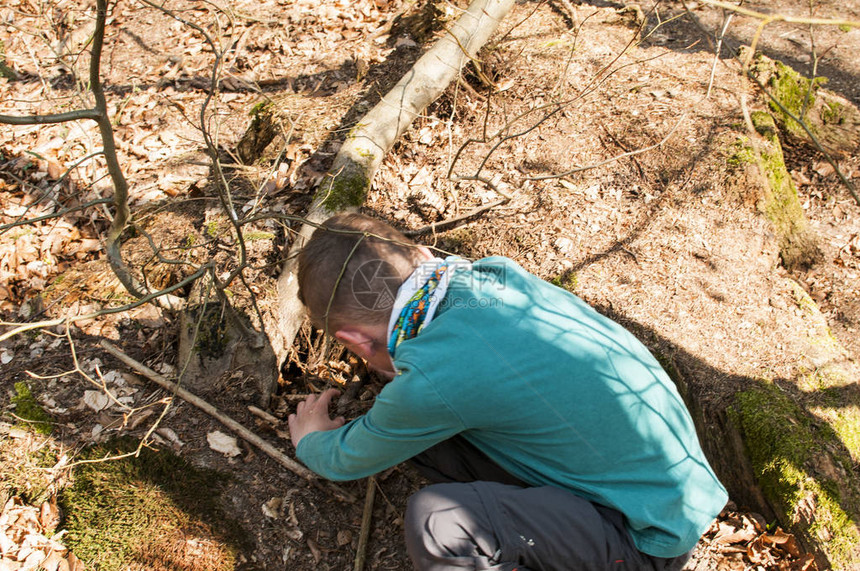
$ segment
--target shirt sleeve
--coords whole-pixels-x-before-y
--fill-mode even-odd
[[[301,439],[296,451],[297,457],[310,469],[324,478],[337,481],[359,479],[381,471],[404,461],[465,429],[462,421],[423,373],[405,363],[397,362],[401,373],[382,390],[368,413],[335,430],[312,432]]]

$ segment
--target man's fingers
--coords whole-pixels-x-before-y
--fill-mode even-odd
[[[331,388],[324,391],[319,397],[319,402],[321,407],[325,407],[326,412],[333,397],[339,394],[340,392],[338,389]]]
[[[311,394],[303,401],[299,402],[296,408],[296,413],[310,413],[314,405],[317,400],[317,394]]]

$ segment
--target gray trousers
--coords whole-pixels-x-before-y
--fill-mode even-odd
[[[420,571],[485,570],[510,571],[674,570],[682,568],[689,555],[671,559],[653,557],[638,551],[624,526],[624,518],[618,511],[592,503],[567,491],[552,487],[529,487],[502,469],[461,437],[454,437],[413,458],[411,463],[427,478],[436,483],[417,492],[409,499],[405,521],[406,546],[416,569]]]

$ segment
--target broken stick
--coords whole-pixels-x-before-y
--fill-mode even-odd
[[[354,571],[363,571],[366,559],[367,544],[369,539],[376,487],[376,479],[375,475],[371,475],[367,480],[367,487],[364,508],[358,545],[354,565]]]
[[[100,344],[103,348],[125,364],[155,383],[212,416],[243,439],[264,452],[284,467],[306,480],[313,485],[320,486],[322,483],[314,473],[281,452],[272,445],[204,400],[162,376],[146,366],[130,357],[107,341],[102,340]],[[326,482],[328,490],[333,493],[341,500],[351,503],[357,502],[357,498],[342,488],[330,482]]]

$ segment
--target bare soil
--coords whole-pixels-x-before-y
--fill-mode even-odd
[[[595,1],[575,5],[573,15],[555,4],[521,2],[501,26],[502,31],[481,54],[481,74],[473,66],[419,119],[385,159],[364,209],[408,231],[468,213],[507,194],[512,199],[447,232],[422,234],[417,239],[440,250],[470,257],[505,254],[544,279],[554,279],[632,330],[660,356],[683,363],[700,401],[717,400],[755,379],[788,380],[822,365],[802,341],[810,325],[792,283],[809,293],[852,364],[860,352],[860,208],[821,155],[797,141],[785,140],[786,162],[824,256],[814,267],[792,275],[781,267],[774,232],[756,208],[757,198],[730,163],[734,141],[746,134],[741,106],[764,109],[762,97],[742,76],[728,49],[751,41],[757,22],[736,15],[715,62],[712,35],[721,28],[723,13],[702,4],[690,15],[676,1],[644,6],[644,26],[622,3]],[[382,0],[328,2],[258,0],[173,6],[176,16],[199,25],[225,50],[219,96],[210,102],[205,120],[223,154],[239,214],[272,211],[300,216],[347,130],[412,63],[442,27],[424,5]],[[111,104],[121,161],[131,184],[135,231],[128,233],[124,254],[157,287],[173,284],[209,260],[223,273],[236,266],[235,240],[211,188],[211,172],[199,128],[213,57],[202,34],[167,14],[129,2],[119,2],[111,14],[102,73]],[[154,445],[171,448],[196,464],[231,474],[221,494],[229,513],[242,523],[254,546],[240,558],[245,569],[337,570],[353,568],[363,505],[342,502],[299,479],[261,452],[240,442],[241,454],[228,458],[211,448],[206,435],[224,427],[189,404],[175,399],[161,420]],[[56,440],[69,450],[119,434],[145,435],[163,408],[160,404],[125,417],[117,404],[95,412],[83,399],[93,386],[78,373],[128,372],[97,345],[107,338],[134,358],[169,376],[183,367],[177,360],[178,317],[149,306],[77,323],[68,334],[57,328],[4,340],[1,402],[8,411],[12,384],[25,378],[57,422]],[[108,225],[104,208],[96,205],[48,222],[0,233],[0,311],[7,322],[80,314],[129,301],[102,257],[98,241]],[[88,58],[50,56],[63,42],[70,55],[85,49],[93,3],[37,5],[29,0],[8,0],[0,10],[6,59],[18,78],[0,80],[0,114],[57,112],[81,104],[77,90]],[[101,146],[94,126],[81,121],[55,126],[5,128],[0,135],[0,224],[40,214],[43,194],[81,203],[112,194],[98,159],[61,180],[62,170]],[[827,88],[860,105],[860,30],[775,23],[765,29],[760,46],[768,56],[829,78]],[[354,359],[305,328],[267,412],[285,420],[299,395],[360,378],[366,383],[342,411],[360,415],[381,385]],[[690,569],[807,568],[808,560],[767,540],[760,516],[734,505],[701,543]],[[365,569],[409,569],[401,537],[406,498],[424,482],[405,464],[380,475]],[[245,228],[249,259],[255,262],[231,293],[252,316],[251,291],[263,313],[275,307],[274,281],[294,223],[268,219]],[[199,395],[292,455],[284,424],[273,425],[248,411],[261,400],[255,384],[238,372],[213,380]],[[261,100],[277,103],[283,129],[259,162],[242,166],[234,149],[251,120],[249,113]],[[107,385],[134,407],[158,403],[168,395],[139,376],[128,375]],[[814,16],[860,20],[860,2],[814,1]],[[809,2],[746,2],[750,9],[808,17]],[[856,186],[860,181],[860,152],[836,159]],[[150,241],[158,245],[171,263],[153,258]],[[363,499],[364,481],[343,486]],[[480,174],[493,186],[465,179]]]

